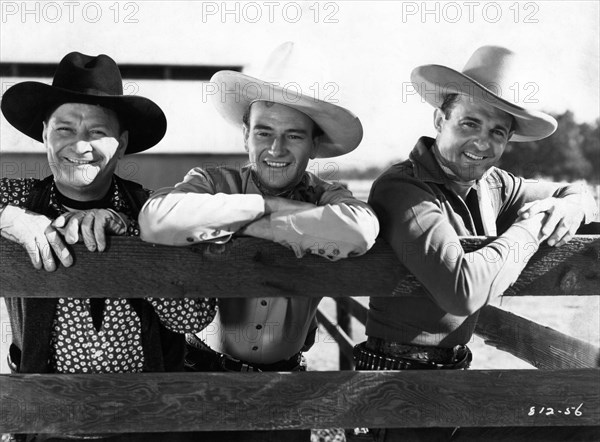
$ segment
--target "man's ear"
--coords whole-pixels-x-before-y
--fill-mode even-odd
[[[123,131],[119,137],[119,146],[118,150],[119,150],[118,154],[118,158],[121,159],[124,155],[128,145],[128,139],[129,133],[126,129],[125,131]]]
[[[249,129],[247,125],[243,123],[242,127],[243,131],[244,145],[246,152],[249,152],[248,142],[249,134]]]
[[[445,120],[445,116],[444,112],[440,109],[436,108],[434,112],[434,116],[433,120],[435,129],[438,133],[442,131],[441,130]]]
[[[47,136],[48,126],[46,121],[43,121],[42,141],[45,144],[47,140]]]

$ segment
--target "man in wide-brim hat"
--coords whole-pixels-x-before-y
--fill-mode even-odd
[[[362,139],[362,126],[358,118],[344,108],[313,96],[302,79],[308,79],[311,86],[319,78],[307,78],[305,66],[292,43],[281,45],[273,54],[261,79],[229,70],[216,73],[210,82],[223,92],[213,95],[213,103],[219,113],[239,130],[243,131],[245,148],[249,154],[250,164],[239,169],[224,167],[208,169],[194,168],[173,188],[161,189],[146,203],[140,214],[141,237],[146,241],[180,246],[208,241],[225,242],[235,235],[248,235],[273,241],[292,249],[298,257],[311,253],[332,260],[363,254],[373,245],[378,232],[378,221],[367,204],[358,200],[341,184],[327,182],[306,170],[309,159],[339,156],[356,148]],[[300,297],[286,298],[240,298],[220,299],[218,313],[211,331],[200,336],[188,335],[188,352],[185,365],[192,371],[293,371],[306,369],[301,353],[312,345],[316,329],[315,315],[320,299]],[[253,440],[310,440],[308,430],[280,435],[252,435]],[[227,440],[246,440],[241,436],[228,432]]]
[[[123,155],[148,149],[160,141],[166,131],[166,119],[161,109],[149,99],[136,96],[123,96],[121,74],[114,60],[105,55],[90,56],[74,52],[65,56],[58,65],[52,85],[34,82],[20,83],[8,89],[2,98],[1,109],[8,121],[21,132],[44,144],[53,175],[43,179],[2,179],[0,183],[0,230],[3,237],[21,244],[26,248],[35,267],[51,271],[60,263],[67,267],[74,263],[66,243],[71,244],[82,239],[90,251],[105,251],[107,235],[138,235],[137,214],[150,193],[140,185],[114,175],[118,161]],[[5,298],[13,332],[8,361],[12,371],[22,373],[102,373],[181,370],[183,366],[184,332],[199,331],[213,319],[215,299],[182,300],[109,298],[105,299],[39,298]]]
[[[417,289],[397,287],[394,297],[371,298],[366,330],[368,340],[354,348],[357,369],[467,369],[472,356],[466,345],[471,339],[477,321],[479,309],[500,296],[517,278],[542,241],[558,246],[568,241],[583,221],[590,222],[594,217],[594,202],[583,186],[527,181],[495,167],[509,141],[538,140],[550,136],[558,126],[551,116],[525,107],[513,100],[517,66],[514,53],[503,47],[484,46],[474,52],[462,72],[440,65],[419,66],[413,70],[411,80],[421,97],[435,107],[434,118],[435,138],[421,137],[406,161],[393,165],[374,182],[369,199],[380,220],[382,237],[392,246],[401,262],[423,284]],[[454,429],[388,429],[386,435],[378,440],[449,440]],[[497,238],[481,249],[467,253],[460,247],[459,236],[490,235]]]

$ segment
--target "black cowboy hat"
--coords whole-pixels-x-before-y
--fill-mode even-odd
[[[123,87],[121,74],[115,61],[107,55],[89,56],[75,51],[66,55],[59,63],[51,86],[43,83],[30,81],[19,83],[11,87],[4,93],[0,106],[3,114],[10,123],[21,132],[42,143],[43,122],[48,113],[64,103],[80,103],[100,105],[116,112],[122,126],[129,131],[129,142],[125,153],[130,154],[143,151],[157,144],[165,135],[167,125],[166,118],[160,107],[152,101],[141,96],[123,95]]]

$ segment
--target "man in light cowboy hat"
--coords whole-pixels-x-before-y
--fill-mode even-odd
[[[369,199],[380,220],[382,237],[392,246],[403,265],[413,273],[423,286],[416,291],[404,291],[399,286],[394,297],[371,298],[366,329],[368,340],[355,348],[356,369],[466,369],[472,357],[465,344],[471,339],[480,308],[501,295],[517,278],[542,240],[558,247],[568,241],[583,221],[590,222],[594,217],[594,201],[582,186],[527,181],[495,167],[509,141],[539,140],[552,134],[558,125],[551,116],[511,103],[514,53],[502,47],[485,46],[477,49],[461,72],[439,65],[420,66],[413,70],[411,80],[422,97],[436,108],[433,115],[437,138],[421,137],[406,161],[393,165],[374,182]],[[410,440],[450,439],[451,429],[402,429],[393,429],[374,434],[375,440],[395,440],[400,436]],[[496,235],[496,240],[479,250],[465,254],[459,242],[459,236]]]
[[[373,244],[378,233],[378,221],[367,204],[358,200],[342,185],[329,183],[306,171],[309,158],[335,157],[354,150],[363,138],[360,120],[346,109],[305,94],[298,86],[303,70],[294,66],[299,59],[290,42],[276,49],[267,65],[270,69],[260,79],[236,72],[220,71],[210,81],[226,91],[247,91],[239,94],[215,94],[213,103],[220,114],[229,122],[243,130],[245,150],[249,153],[250,164],[240,169],[223,167],[211,169],[193,168],[176,187],[158,190],[141,210],[139,219],[142,239],[161,244],[184,245],[207,241],[227,242],[233,235],[248,235],[276,242],[292,249],[298,257],[311,253],[333,260],[364,254]],[[316,328],[315,314],[320,299],[302,297],[282,298],[221,298],[214,326],[201,337],[189,336],[186,362],[191,370],[288,371],[303,369],[301,352],[311,346]],[[282,435],[269,435],[261,433],[256,440],[281,440]],[[292,83],[296,86],[293,91],[279,86]],[[309,432],[300,432],[299,437],[308,440]]]
[[[74,262],[67,245],[83,240],[90,251],[106,249],[106,235],[138,235],[137,214],[150,193],[139,184],[119,178],[114,173],[118,160],[124,155],[143,151],[158,143],[166,132],[166,119],[161,109],[149,99],[137,96],[124,96],[120,71],[114,60],[105,55],[90,56],[74,52],[65,56],[58,65],[52,85],[35,82],[22,82],[8,89],[2,98],[1,109],[8,121],[21,132],[44,144],[53,175],[43,179],[2,179],[0,183],[0,228],[2,236],[23,245],[36,269],[55,270],[58,262],[69,268]],[[201,330],[214,316],[215,299],[187,300],[141,299],[5,298],[11,322],[13,339],[8,360],[12,371],[22,373],[101,373],[155,371],[174,371],[183,369],[184,333]]]

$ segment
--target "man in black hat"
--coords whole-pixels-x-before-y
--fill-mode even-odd
[[[505,48],[486,46],[475,51],[462,73],[440,65],[420,66],[413,71],[412,81],[422,98],[435,107],[434,120],[436,138],[421,137],[406,161],[391,166],[373,184],[369,200],[381,223],[381,236],[391,245],[402,264],[413,273],[422,285],[420,289],[407,291],[398,286],[393,297],[371,297],[366,328],[368,340],[355,348],[356,367],[361,370],[436,369],[467,369],[472,356],[466,345],[471,339],[481,308],[499,297],[517,279],[527,262],[545,239],[549,245],[560,246],[569,240],[582,222],[591,222],[595,216],[594,200],[581,185],[560,185],[522,179],[495,167],[509,141],[526,141],[543,139],[555,131],[557,124],[554,118],[541,112],[524,108],[513,100],[515,54]],[[372,440],[450,440],[455,429],[413,428],[376,431]],[[497,238],[479,250],[467,253],[460,247],[459,236],[490,235]],[[477,435],[479,440],[493,439],[491,430],[488,436]]]
[[[52,86],[36,82],[19,83],[6,91],[1,102],[2,113],[15,128],[45,145],[52,175],[44,179],[2,179],[0,183],[0,231],[2,236],[23,245],[35,267],[51,271],[60,263],[67,267],[74,263],[67,245],[83,240],[89,250],[102,252],[106,245],[105,235],[138,235],[137,215],[150,193],[139,184],[119,178],[114,174],[118,161],[124,155],[146,150],[160,141],[166,130],[166,119],[161,109],[149,99],[138,96],[124,96],[120,72],[115,62],[106,55],[90,56],[74,52],[65,56],[58,66]],[[13,339],[8,360],[12,371],[22,373],[102,373],[181,370],[183,366],[184,332],[199,331],[214,317],[215,299],[170,300],[155,298],[142,299],[6,298],[6,302],[11,322]]]

